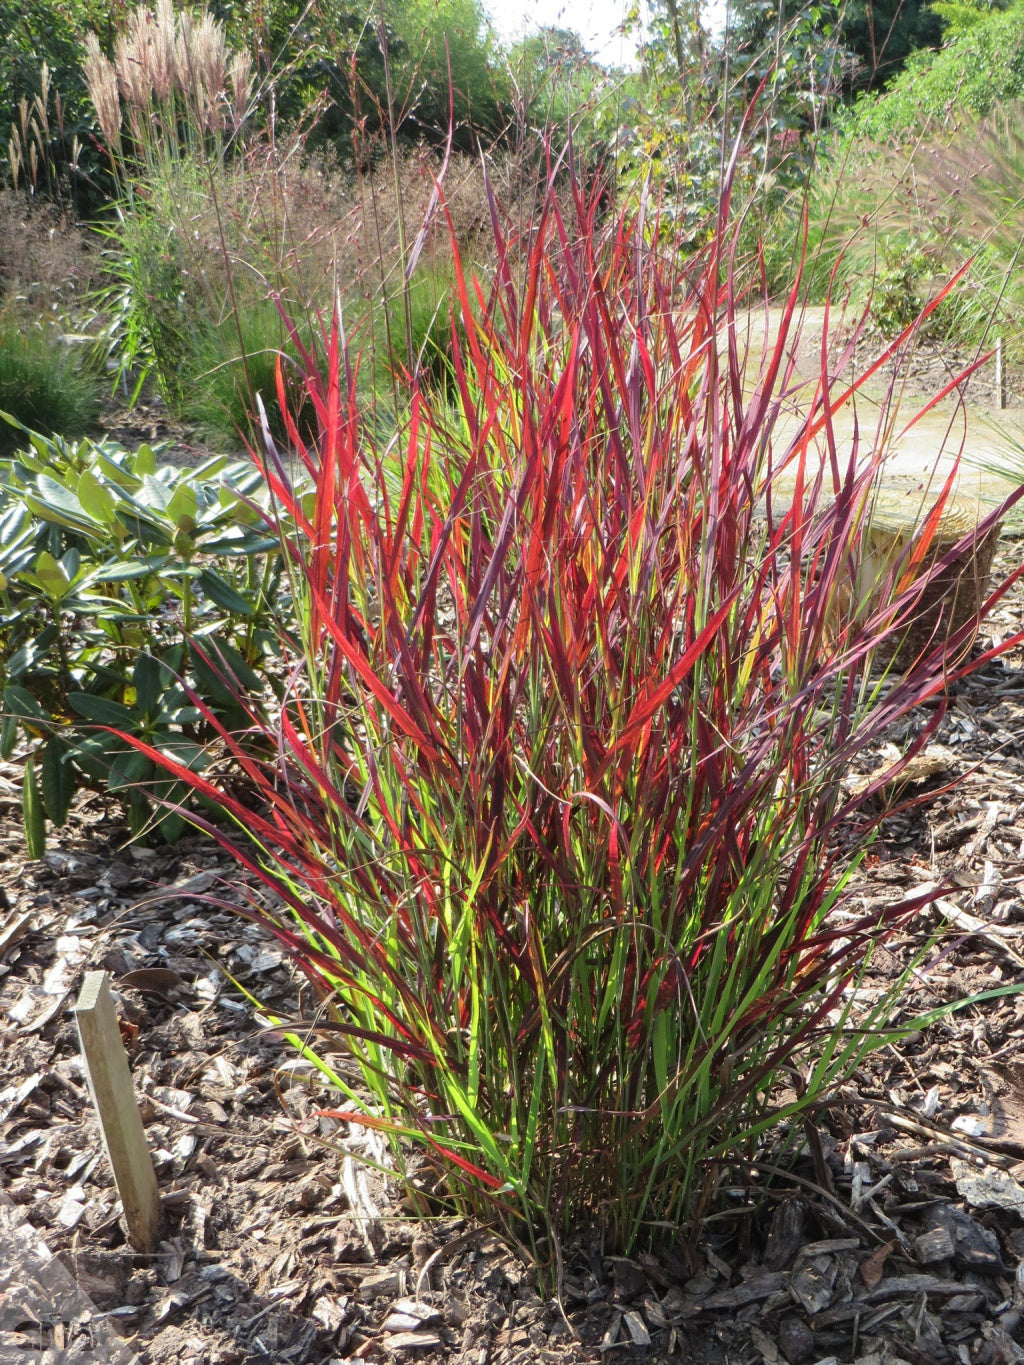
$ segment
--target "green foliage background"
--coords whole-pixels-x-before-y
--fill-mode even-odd
[[[1005,10],[993,10],[987,5],[946,7],[952,33],[942,52],[920,51],[909,57],[904,71],[881,99],[863,97],[839,124],[847,137],[876,142],[938,129],[973,115],[982,117],[999,104],[1024,97],[1024,6],[1018,1]]]
[[[394,107],[400,136],[413,141],[441,142],[448,132],[450,63],[456,146],[471,147],[477,134],[496,135],[505,121],[508,90],[479,0],[365,0],[341,6],[305,6],[294,0],[275,0],[253,7],[236,0],[210,6],[225,23],[233,41],[246,40],[258,54],[258,64],[264,75],[274,68],[276,111],[285,123],[296,122],[320,105],[313,142],[334,141],[342,155],[361,155],[361,143],[380,132],[390,103]],[[385,70],[385,53],[390,71],[390,95]]]
[[[62,92],[70,124],[88,118],[88,103],[80,70],[81,58],[80,34],[88,27],[108,36],[115,31],[122,6],[91,0],[0,0],[0,102],[0,127],[6,136],[11,125],[16,121],[18,104],[23,95],[30,100],[38,92],[40,67],[43,60],[49,65],[56,88]]]

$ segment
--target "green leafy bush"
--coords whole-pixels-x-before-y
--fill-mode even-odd
[[[134,404],[149,376],[156,378],[160,393],[173,413],[181,414],[194,370],[196,348],[206,333],[209,302],[191,274],[189,248],[183,245],[176,218],[157,185],[149,195],[137,197],[131,207],[116,205],[113,222],[99,223],[97,231],[106,244],[102,253],[104,282],[91,295],[92,305],[104,320],[110,355],[116,360],[115,387],[128,391]],[[175,206],[181,206],[187,195],[181,182],[175,190]]]
[[[238,725],[246,718],[235,693],[239,687],[257,699],[267,686],[261,665],[278,640],[271,612],[277,590],[279,555],[249,500],[258,498],[262,480],[252,465],[213,460],[192,471],[158,466],[158,451],[144,445],[132,453],[110,442],[70,444],[33,434],[26,448],[0,466],[0,749],[9,756],[20,733],[27,735],[39,760],[42,813],[56,826],[64,823],[75,790],[83,786],[109,791],[123,803],[133,832],[156,826],[167,840],[181,834],[183,819],[164,805],[187,799],[188,793],[108,728],[124,731],[199,769],[207,764],[210,731],[188,688],[193,689],[225,724]],[[230,683],[193,648],[197,639],[216,651]]]
[[[894,139],[911,140],[923,133],[936,133],[963,120],[984,115],[999,104],[1024,98],[1024,6],[1017,0],[1006,9],[992,9],[977,23],[955,34],[941,53],[924,50],[911,54],[904,70],[882,97],[862,96],[846,117],[837,120],[845,137],[882,144]]]
[[[326,23],[315,21],[312,50],[306,41],[297,58],[306,65],[312,51],[320,58],[307,86],[307,95],[326,86],[330,102],[312,133],[316,143],[329,138],[344,152],[367,166],[380,138],[394,136],[409,144],[443,146],[450,140],[460,150],[474,152],[481,138],[492,138],[503,130],[507,117],[507,89],[480,0],[447,0],[442,7],[428,0],[360,0]]]
[[[730,1160],[749,1172],[765,1132],[806,1112],[889,1035],[901,983],[865,1007],[855,991],[874,949],[921,908],[921,901],[862,909],[843,889],[877,828],[885,785],[932,735],[973,626],[931,641],[903,676],[871,682],[871,654],[911,628],[928,581],[929,528],[862,598],[851,597],[884,438],[870,457],[833,448],[821,478],[811,446],[840,400],[823,368],[809,415],[785,438],[775,426],[787,406],[787,356],[796,323],[791,298],[778,335],[745,378],[736,340],[744,325],[729,269],[728,196],[704,254],[681,264],[626,212],[596,231],[593,203],[579,193],[570,219],[549,199],[521,271],[502,244],[491,290],[455,274],[466,337],[454,348],[457,414],[416,391],[401,435],[380,449],[360,416],[360,394],[336,324],[324,366],[308,365],[322,438],[310,446],[292,429],[294,458],[263,461],[295,594],[298,647],[278,720],[251,719],[274,753],[254,760],[220,727],[263,805],[233,793],[136,739],[138,749],[236,820],[241,837],[210,827],[251,876],[247,914],[270,927],[323,997],[323,1013],[295,1031],[334,1089],[333,1114],[377,1127],[420,1150],[420,1179],[444,1201],[498,1223],[531,1249],[550,1285],[563,1236],[581,1223],[600,1232],[609,1250],[694,1232]],[[894,769],[851,795],[843,780],[885,732],[928,698],[939,701]],[[320,1029],[349,1048],[351,1068],[327,1066],[311,1041]]]

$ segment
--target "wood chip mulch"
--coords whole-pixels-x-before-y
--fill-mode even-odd
[[[130,847],[109,806],[85,797],[43,861],[24,861],[17,766],[0,768],[0,1362],[255,1362],[454,1361],[472,1365],[525,1365],[529,1362],[712,1362],[735,1365],[1007,1365],[1024,1361],[1024,1002],[1011,992],[965,1008],[875,1054],[806,1129],[795,1165],[766,1148],[756,1174],[757,1199],[737,1171],[695,1254],[669,1244],[657,1254],[620,1259],[584,1237],[568,1249],[561,1306],[541,1300],[530,1268],[486,1230],[457,1220],[416,1221],[387,1182],[359,1159],[381,1157],[372,1133],[319,1116],[305,1063],[252,1013],[245,990],[285,1018],[302,1009],[301,988],[280,953],[253,926],[196,898],[237,874],[199,839],[156,851]],[[925,768],[910,776],[936,793],[927,805],[892,816],[856,884],[862,902],[897,899],[925,884],[945,883],[942,904],[873,959],[863,990],[881,989],[944,923],[939,941],[912,978],[910,1012],[1024,982],[1024,650],[1016,650],[959,688]],[[84,1079],[72,1010],[85,970],[109,970],[161,1191],[164,1230],[158,1252],[141,1256],[129,1247]],[[1024,590],[999,607],[985,632],[1005,636],[1024,625]],[[1024,542],[1004,542],[996,569],[1016,563]]]

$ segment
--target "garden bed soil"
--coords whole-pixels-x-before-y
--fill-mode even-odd
[[[110,439],[129,449],[135,449],[142,443],[161,446],[160,463],[181,467],[193,467],[216,453],[195,431],[189,424],[174,417],[158,394],[152,392],[152,384],[147,384],[139,402],[132,406],[112,400],[106,407],[97,437]],[[244,444],[239,438],[238,450],[231,453],[232,458],[243,458],[245,453]]]
[[[566,1248],[561,1305],[543,1301],[529,1266],[483,1227],[441,1217],[417,1221],[394,1187],[359,1160],[380,1155],[371,1133],[316,1112],[325,1103],[293,1050],[253,1015],[245,991],[280,1019],[310,1018],[314,1006],[279,951],[256,927],[201,898],[229,890],[238,873],[210,843],[193,838],[156,851],[130,845],[111,805],[84,795],[40,862],[24,859],[17,766],[0,768],[0,1361],[237,1362],[456,1361],[471,1365],[525,1365],[529,1362],[858,1362],[862,1365],[1007,1365],[1024,1360],[1024,1005],[1014,993],[969,1006],[877,1053],[807,1126],[795,1166],[765,1147],[756,1171],[725,1171],[722,1202],[695,1251],[669,1238],[656,1254],[624,1259],[582,1236]],[[946,882],[944,901],[874,957],[863,990],[879,990],[939,933],[907,993],[910,1013],[1024,981],[1024,650],[1015,649],[955,689],[941,732],[915,776],[930,800],[890,817],[854,888],[861,905],[897,900],[926,883]],[[156,1254],[136,1254],[128,1244],[84,1079],[72,1006],[86,969],[108,970],[158,1175],[163,1223]],[[1002,639],[1024,627],[1024,591],[1018,587],[985,626]],[[996,572],[1018,563],[1020,542],[1003,542]]]

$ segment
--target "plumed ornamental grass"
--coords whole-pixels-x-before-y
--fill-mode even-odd
[[[324,1008],[306,1037],[345,1044],[355,1065],[326,1073],[344,1097],[324,1104],[420,1150],[419,1178],[453,1206],[495,1222],[528,1247],[554,1283],[560,1240],[574,1226],[599,1227],[611,1249],[695,1232],[731,1162],[751,1171],[766,1131],[807,1114],[886,1034],[896,994],[854,1007],[854,992],[877,945],[921,910],[921,900],[862,911],[844,889],[878,825],[882,777],[852,796],[840,782],[893,723],[935,698],[902,763],[928,742],[972,628],[932,642],[910,670],[880,686],[868,680],[871,650],[907,629],[926,580],[965,545],[925,569],[930,525],[864,602],[850,599],[880,451],[837,446],[830,416],[841,400],[824,357],[806,421],[784,440],[775,430],[791,389],[796,290],[783,311],[781,331],[744,380],[739,334],[747,322],[731,273],[727,204],[702,256],[677,260],[635,212],[604,221],[579,189],[569,213],[550,197],[528,240],[506,241],[497,205],[493,211],[500,267],[487,285],[454,270],[461,325],[451,327],[457,406],[436,411],[416,392],[401,436],[383,447],[359,407],[357,366],[336,320],[320,362],[294,338],[322,432],[312,446],[292,426],[289,452],[263,458],[301,617],[289,696],[275,719],[250,709],[252,731],[272,741],[274,759],[224,733],[257,798],[247,803],[162,759],[236,820],[244,839],[210,827],[248,873],[250,915],[270,928],[321,994]],[[822,476],[811,443],[819,435],[830,454]]]

